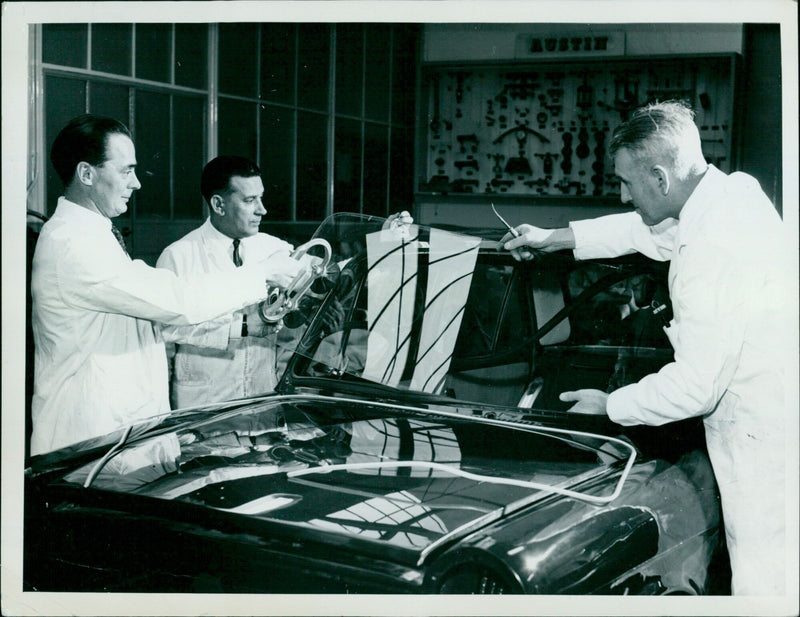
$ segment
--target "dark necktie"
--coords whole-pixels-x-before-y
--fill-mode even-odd
[[[243,263],[239,251],[240,239],[233,239],[233,251],[232,258],[234,263],[236,267],[240,267]],[[243,313],[242,318],[242,329],[241,336],[245,338],[248,334],[247,323],[247,317],[246,313]]]
[[[129,255],[122,233],[112,222],[111,230],[117,241],[123,250],[126,256],[130,256]]]

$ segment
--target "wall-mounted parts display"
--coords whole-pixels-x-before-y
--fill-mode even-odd
[[[700,56],[610,59],[599,62],[557,62],[527,66],[454,66],[430,64],[423,67],[423,100],[428,111],[419,136],[428,144],[426,160],[420,162],[419,192],[445,193],[505,192],[518,195],[584,195],[602,197],[619,195],[619,187],[606,149],[614,129],[637,107],[655,100],[681,99],[689,102],[695,111],[707,159],[728,172],[734,155],[733,138],[734,54]]]

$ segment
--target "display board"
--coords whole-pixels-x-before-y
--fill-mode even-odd
[[[677,99],[685,100],[694,108],[707,160],[725,171],[729,171],[734,150],[734,54],[710,56],[634,59],[494,67],[461,67],[430,65],[423,68],[423,96],[428,110],[419,134],[424,135],[425,158],[418,188],[420,193],[502,193],[533,196],[578,195],[603,197],[619,195],[619,187],[607,149],[613,129],[634,109],[650,101]]]

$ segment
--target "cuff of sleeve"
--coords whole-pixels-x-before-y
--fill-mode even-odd
[[[575,242],[575,249],[573,249],[573,254],[575,258],[579,260],[590,258],[592,257],[587,248],[591,241],[590,224],[584,221],[570,221],[569,226],[574,236]]]
[[[606,409],[609,419],[618,424],[625,426],[629,426],[641,423],[632,416],[631,412],[633,408],[633,404],[631,399],[632,389],[636,384],[634,384],[620,388],[609,394],[606,404]]]

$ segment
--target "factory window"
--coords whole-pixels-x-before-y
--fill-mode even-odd
[[[35,121],[42,128],[38,144],[45,153],[69,118],[87,112],[117,117],[129,126],[136,142],[140,188],[120,222],[134,255],[153,261],[161,249],[203,218],[205,209],[198,187],[203,164],[217,154],[238,154],[254,158],[262,168],[268,214],[264,222],[315,223],[337,210],[384,215],[396,209],[410,209],[412,199],[414,99],[419,29],[416,25],[282,23],[154,24],[45,24],[32,35],[41,37],[41,54],[35,68],[41,80],[42,112]],[[39,196],[33,208],[51,215],[63,186],[44,155],[32,172]]]

